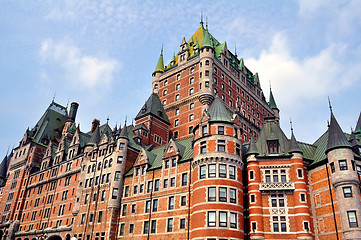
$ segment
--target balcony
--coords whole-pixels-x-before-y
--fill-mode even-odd
[[[259,190],[262,191],[280,191],[282,190],[291,191],[295,190],[294,182],[267,182],[265,183],[260,183]]]

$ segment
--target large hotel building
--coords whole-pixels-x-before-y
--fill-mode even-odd
[[[291,128],[288,139],[279,124],[279,111],[271,91],[268,102],[264,96],[258,75],[246,67],[244,60],[228,50],[226,42],[221,43],[209,33],[202,21],[199,27],[188,41],[183,37],[178,52],[167,65],[163,61],[163,48],[152,76],[152,92],[135,117],[135,123],[112,127],[95,119],[84,132],[76,123],[78,103],[72,103],[69,109],[53,101],[32,129],[27,129],[19,144],[0,163],[0,240],[46,240],[186,239],[205,240],[266,239],[295,239],[300,240],[323,239],[361,239],[360,175],[361,171],[361,118],[355,119],[356,127],[350,134],[343,133],[331,109],[328,130],[313,143],[298,142]]]

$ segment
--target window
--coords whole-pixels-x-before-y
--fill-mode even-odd
[[[171,178],[171,187],[174,187],[175,185],[175,178]]]
[[[190,84],[193,84],[194,82],[194,78],[192,76],[190,79]]]
[[[182,196],[181,199],[181,206],[186,206],[186,196]]]
[[[224,126],[218,126],[218,134],[223,135],[224,135]]]
[[[122,216],[126,216],[127,210],[127,206],[125,203],[122,207]]]
[[[218,152],[225,152],[225,140],[218,140],[217,148]]]
[[[168,186],[168,179],[165,179],[164,181],[163,188],[167,188]]]
[[[222,178],[226,178],[226,165],[224,164],[219,164],[219,177]]]
[[[188,133],[191,134],[193,133],[193,126],[189,126],[189,130]]]
[[[174,196],[170,197],[169,196],[168,207],[169,210],[174,209]]]
[[[265,181],[268,182],[266,183],[271,182],[270,170],[266,170],[265,173]]]
[[[159,191],[159,185],[160,181],[161,180],[157,179],[155,181],[154,191]]]
[[[190,89],[189,90],[189,95],[193,95],[194,93],[194,89],[192,88]]]
[[[177,159],[175,158],[173,158],[172,161],[172,167],[175,167],[177,163]]]
[[[175,111],[175,115],[179,115],[179,109],[178,107]]]
[[[194,103],[190,103],[190,110],[193,110],[194,108]]]
[[[231,179],[235,179],[235,167],[233,166],[229,166],[229,178]]]
[[[176,90],[177,92],[180,88],[180,84],[177,84],[176,86]]]
[[[120,171],[116,171],[115,174],[114,181],[116,181],[120,180],[120,174],[121,176]],[[129,188],[128,185],[127,187]],[[128,190],[129,190],[129,189],[128,188]]]
[[[216,201],[216,187],[208,187],[208,201]]]
[[[270,140],[272,141],[267,141],[268,149],[269,154],[278,154],[278,141],[276,140]]]
[[[350,228],[351,227],[358,227],[357,217],[356,215],[356,211],[347,211],[348,219]]]
[[[125,189],[124,193],[124,197],[128,197],[129,195],[129,186],[126,186]]]
[[[162,105],[165,106],[166,104],[166,100],[163,100]]]
[[[233,228],[237,228],[237,214],[235,213],[230,213],[230,227]]]
[[[230,188],[230,202],[232,203],[236,203],[236,189],[234,189]]]
[[[140,187],[140,193],[142,193],[144,189],[144,184],[141,184]]]
[[[123,222],[120,226],[119,235],[122,235],[120,236],[124,235],[124,231],[125,225]]]
[[[219,214],[219,226],[222,227],[227,227],[227,212],[220,211]]]
[[[352,197],[352,190],[351,186],[346,186],[348,187],[343,187],[343,191],[344,195],[345,198],[349,198]]]
[[[167,232],[172,232],[173,230],[173,218],[169,218],[167,222]]]
[[[306,194],[302,193],[301,192],[300,197],[301,202],[306,202]]]
[[[148,234],[149,230],[149,221],[144,221],[143,235],[144,234]]]
[[[209,211],[208,214],[208,227],[215,227],[216,225],[216,212],[214,211]]]
[[[165,169],[169,168],[169,160],[165,160]]]
[[[102,193],[101,197],[101,201],[104,201],[105,199],[106,194],[106,190],[103,190]]]
[[[190,70],[191,75],[193,72],[194,74],[194,70],[193,66]]]
[[[189,122],[192,122],[194,119],[194,115],[192,114],[190,115],[189,116]]]
[[[117,161],[117,163],[122,163],[123,159],[123,156],[118,156]]]
[[[186,186],[187,184],[187,173],[183,173],[182,176],[182,186]]]
[[[273,170],[273,182],[279,182],[278,175],[278,170]]]
[[[153,181],[148,181],[148,186],[147,193],[148,193],[152,192],[153,186]]]
[[[133,204],[131,208],[131,213],[135,213],[136,211],[136,204]]]
[[[180,80],[180,74],[177,75],[177,80]]]
[[[151,208],[151,202],[149,199],[147,202],[146,200],[145,209],[145,213],[146,213],[150,212]]]
[[[250,197],[250,201],[251,203],[255,203],[255,194],[251,194]]]
[[[151,233],[156,233],[156,220],[152,220],[151,223]]]
[[[302,169],[297,169],[298,178],[303,178],[303,174]]]
[[[347,170],[348,168],[347,169],[347,164],[346,160],[339,160],[339,164],[340,170]]]
[[[97,220],[98,223],[102,222],[102,218],[103,212],[101,211],[99,211],[98,216],[98,222]]]
[[[336,172],[335,171],[335,166],[333,162],[331,163],[330,164],[330,168],[332,173]]]
[[[176,119],[174,123],[175,128],[176,127],[179,126],[179,119]]]
[[[133,233],[134,231],[134,224],[130,224],[129,227],[129,233]]]
[[[118,192],[118,188],[113,188],[112,195],[112,199],[117,199]]]
[[[219,187],[219,201],[222,202],[226,202],[227,200],[227,188],[223,187]]]
[[[175,101],[178,101],[179,99],[179,95],[178,93],[175,97]]]
[[[202,179],[206,178],[206,165],[202,165],[201,167],[200,165],[200,179]]]
[[[303,223],[304,230],[308,232],[309,230],[309,222],[306,221],[304,222]]]
[[[203,154],[201,153],[206,153],[206,141],[204,141],[200,143],[200,153]]]
[[[257,229],[257,222],[252,222],[251,224],[251,228],[254,233]]]
[[[138,190],[138,186],[134,186],[134,194],[137,194]]]
[[[185,219],[183,218],[181,219],[180,220],[180,229],[185,229]]]
[[[155,212],[159,211],[158,210],[158,199],[154,199],[153,202],[153,207],[152,211]]]
[[[208,126],[203,126],[202,128],[202,132],[203,136],[207,135],[208,134],[207,127]]]
[[[216,166],[215,164],[211,164],[209,165],[208,166],[208,176],[209,178],[216,177]]]
[[[254,171],[252,170],[249,172],[250,176],[250,180],[253,180],[254,178]]]
[[[287,181],[286,176],[286,170],[281,170],[281,182],[286,182]]]

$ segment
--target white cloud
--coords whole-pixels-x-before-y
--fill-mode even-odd
[[[300,0],[298,1],[299,5],[300,9],[299,8],[299,13],[304,16],[309,16],[311,15],[321,8],[325,6],[330,5],[330,0]]]
[[[276,100],[287,109],[291,109],[294,104],[301,101],[307,100],[324,98],[328,95],[338,92],[354,84],[358,79],[358,77],[361,73],[361,69],[355,67],[358,63],[344,63],[342,59],[347,49],[345,44],[332,44],[315,55],[304,59],[298,59],[289,52],[286,38],[282,33],[278,33],[274,37],[270,46],[267,50],[263,50],[258,58],[251,58],[246,60],[246,65],[251,69],[260,73],[260,78],[263,83],[263,88],[268,85],[269,80],[272,84],[272,89],[276,96]]]
[[[119,67],[119,62],[110,58],[101,58],[94,56],[86,55],[77,47],[66,41],[60,42],[55,42],[51,39],[48,39],[42,42],[40,53],[43,61],[49,65],[56,68],[59,67],[59,70],[68,82],[78,87],[80,86],[89,89],[105,89],[109,87],[113,81],[115,72]],[[46,74],[48,79],[50,75],[43,72],[42,75]]]

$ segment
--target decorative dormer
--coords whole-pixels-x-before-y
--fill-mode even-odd
[[[180,50],[178,54],[178,65],[180,65],[186,63],[189,56],[189,48],[187,43],[185,39],[184,37],[180,46]]]

